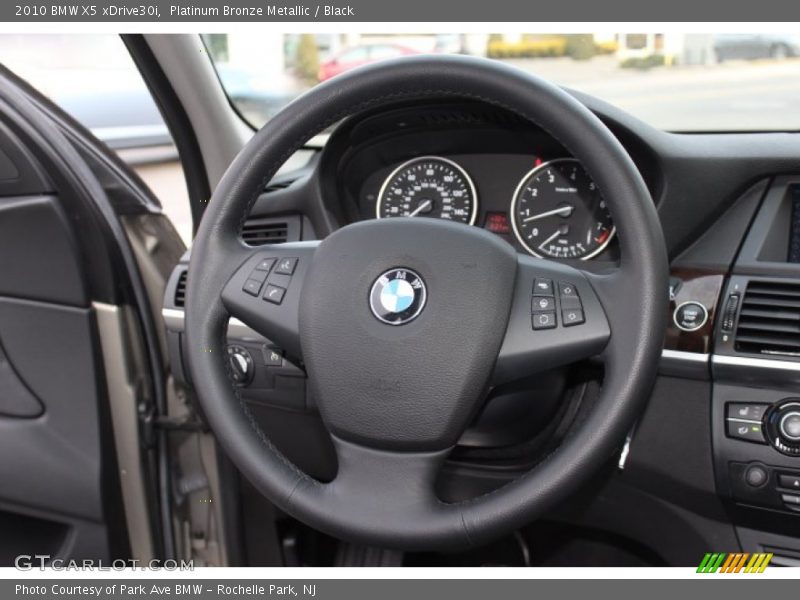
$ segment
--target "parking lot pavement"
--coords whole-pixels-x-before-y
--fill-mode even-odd
[[[568,58],[515,60],[507,62],[561,84],[599,97],[659,128],[675,131],[783,130],[800,130],[800,59],[747,61],[733,61],[705,66],[658,67],[645,71],[619,68],[616,57],[604,56],[587,61],[575,61]]]

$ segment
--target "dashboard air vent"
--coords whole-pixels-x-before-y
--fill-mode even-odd
[[[796,551],[781,548],[765,546],[761,551],[765,553],[769,553],[773,554],[773,557],[769,564],[770,566],[789,567],[800,567],[800,553]]]
[[[288,240],[288,225],[286,222],[270,220],[256,219],[252,219],[245,222],[242,232],[242,237],[245,243],[252,246],[258,246],[283,243]]]
[[[294,183],[295,179],[286,179],[279,181],[270,181],[264,189],[264,193],[267,194],[288,188],[290,186]]]
[[[490,125],[509,126],[529,123],[525,119],[513,113],[505,111],[488,109],[484,110],[475,109],[471,110],[431,111],[420,114],[420,122],[426,126],[469,125]]]
[[[739,352],[796,356],[800,356],[800,283],[780,282],[750,281],[747,286],[742,303],[735,339],[735,349]]]
[[[187,275],[188,271],[182,271],[180,275],[176,286],[174,298],[174,303],[176,307],[183,308],[185,305],[186,289]]]

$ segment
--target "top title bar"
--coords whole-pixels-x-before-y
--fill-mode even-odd
[[[533,22],[788,22],[800,20],[800,4],[783,0],[761,0],[757,2],[738,0],[723,2],[716,0],[679,0],[644,2],[636,0],[540,0],[534,3],[523,0],[444,1],[416,0],[391,1],[367,0],[331,0],[327,3],[276,3],[269,0],[190,0],[68,0],[60,1],[12,0],[0,3],[0,18],[8,22],[234,22]]]

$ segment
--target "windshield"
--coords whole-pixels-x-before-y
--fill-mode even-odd
[[[260,127],[296,95],[321,82],[356,67],[390,58],[427,53],[454,53],[486,57],[513,65],[570,88],[592,94],[661,129],[680,132],[721,131],[784,131],[800,129],[800,36],[792,34],[687,34],[663,33],[589,34],[370,34],[366,33],[261,35],[246,33],[203,35],[220,78],[234,106],[253,127]]]

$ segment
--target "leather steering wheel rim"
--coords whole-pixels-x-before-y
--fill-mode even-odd
[[[354,70],[310,89],[267,123],[242,150],[220,181],[206,210],[193,245],[187,285],[186,317],[187,357],[192,379],[210,427],[233,462],[254,486],[281,509],[309,525],[337,537],[373,545],[411,549],[435,549],[472,547],[533,521],[575,489],[609,459],[645,405],[657,371],[666,326],[668,266],[663,236],[654,204],[638,170],[618,140],[596,116],[569,94],[542,79],[510,67],[483,59],[438,56],[404,58]],[[255,255],[240,239],[241,228],[255,200],[280,166],[312,136],[349,115],[402,100],[456,98],[479,100],[517,113],[544,129],[580,160],[604,194],[615,222],[621,245],[621,262],[613,274],[600,276],[579,272],[585,294],[595,294],[609,325],[600,353],[606,369],[602,389],[592,409],[580,423],[576,423],[558,448],[528,473],[490,493],[465,502],[444,504],[422,488],[433,487],[436,473],[454,439],[448,429],[448,444],[432,443],[417,447],[375,443],[361,444],[359,438],[332,428],[341,474],[330,484],[314,480],[285,458],[258,427],[228,375],[225,356],[227,321],[233,311],[222,295],[233,274]],[[367,223],[347,226],[319,245],[320,250],[365,237]],[[508,257],[480,230],[469,233],[480,247],[508,265]],[[515,285],[520,285],[523,269],[557,268],[548,261],[519,259]],[[463,226],[425,224],[460,244]],[[307,278],[320,283],[320,257],[309,253]],[[309,321],[314,315],[311,298],[287,319]],[[296,345],[299,352],[313,350],[308,326]],[[271,339],[282,334],[285,318],[272,321],[274,331],[259,331]],[[307,280],[296,293],[309,297],[317,292]],[[323,369],[318,356],[309,363],[309,377]],[[335,407],[321,410],[327,424],[336,420]],[[295,256],[306,251],[300,244],[289,254]],[[384,222],[382,231],[391,237],[393,230]]]

